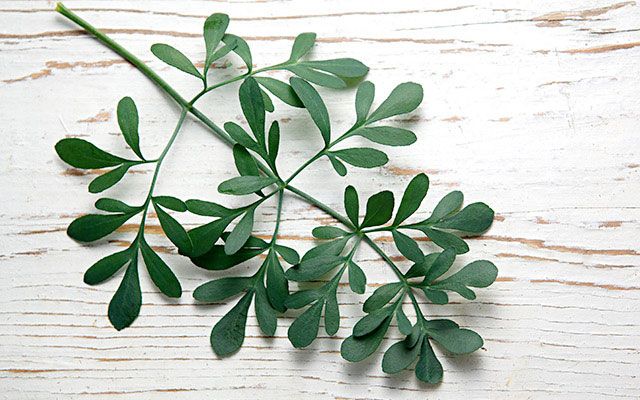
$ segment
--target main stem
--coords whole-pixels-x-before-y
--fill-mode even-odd
[[[192,101],[188,101],[184,98],[156,73],[141,60],[105,34],[67,8],[61,3],[57,3],[55,10],[93,35],[101,42],[121,56],[133,65],[161,88],[185,110],[191,113],[208,127],[224,142],[229,145],[234,145],[235,141],[222,129],[196,108],[192,104],[205,93],[199,93]],[[315,198],[287,183],[285,188],[311,204],[317,207],[351,229],[357,229],[347,218]],[[362,233],[364,239],[391,267],[396,275],[404,284],[408,286],[406,279],[395,264],[373,240]],[[215,86],[219,87],[225,84],[240,80],[256,73],[273,69],[281,65],[256,70],[244,75],[236,77]],[[271,174],[267,167],[259,163],[259,168],[271,176]],[[410,292],[413,303],[417,305],[415,298]],[[320,157],[320,152],[311,162]],[[302,171],[298,170],[294,175]]]

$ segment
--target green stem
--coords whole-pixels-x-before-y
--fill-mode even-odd
[[[345,139],[351,136],[352,132],[360,128],[362,125],[355,125],[342,135],[327,145],[321,150],[299,167],[285,182],[287,184],[291,182],[294,178],[310,165],[326,154],[331,148]]]
[[[229,145],[235,144],[234,140],[222,129],[192,105],[202,94],[197,95],[192,101],[188,102],[165,81],[142,61],[109,37],[68,9],[61,3],[57,3],[55,10],[93,35],[100,41],[132,64],[146,76],[159,86],[185,110],[191,113],[208,127],[224,142]],[[287,184],[285,188],[311,204],[314,205],[352,230],[358,230],[349,220],[328,206],[297,188]],[[392,260],[366,235],[362,234],[364,239],[391,267],[400,280],[407,285],[407,281]],[[212,86],[203,91],[208,91],[243,78],[250,74],[246,74]],[[283,67],[286,63],[255,70],[253,74]],[[268,175],[272,175],[268,168],[263,164],[259,162],[258,167]],[[305,168],[324,154],[324,150],[305,164]],[[354,130],[355,127],[330,144],[335,144],[346,138],[348,133]],[[301,169],[288,179],[287,183],[303,170]],[[411,293],[414,306],[418,305]],[[144,215],[146,216],[147,200]],[[157,165],[155,177],[159,169]],[[173,134],[177,135],[178,128]]]
[[[284,192],[281,188],[278,192],[277,212],[276,213],[276,225],[275,223],[274,231],[272,237],[271,246],[274,247],[277,240],[277,236],[279,231],[281,218],[283,200],[284,194]]]
[[[142,216],[138,235],[138,239],[142,238],[144,234],[144,229],[148,210],[153,194],[161,166],[165,157],[175,141],[184,122],[187,113],[187,109],[183,108],[175,128],[169,140],[158,158],[150,186],[148,194],[143,207]]]
[[[326,150],[324,148],[323,150],[319,152],[300,166],[297,170],[293,172],[289,178],[284,182],[288,184],[298,175],[305,169],[310,165],[321,157],[326,154]]]

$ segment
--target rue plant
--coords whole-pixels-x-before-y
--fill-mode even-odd
[[[139,228],[129,247],[96,261],[83,276],[86,283],[95,286],[122,271],[122,280],[108,307],[108,319],[118,331],[132,325],[143,305],[139,277],[141,263],[157,287],[167,297],[181,297],[182,285],[172,270],[147,242],[145,234],[148,213],[153,210],[167,238],[198,267],[213,271],[229,269],[262,255],[262,261],[252,275],[229,276],[204,283],[193,291],[194,299],[208,304],[240,296],[231,310],[214,325],[210,336],[211,346],[218,356],[230,355],[242,346],[251,303],[260,328],[267,335],[275,335],[279,316],[291,309],[304,309],[288,328],[288,338],[295,348],[308,347],[318,336],[321,324],[328,335],[336,335],[341,321],[337,291],[340,281],[347,280],[352,291],[361,295],[367,293],[366,274],[356,255],[363,244],[371,247],[393,271],[397,279],[375,289],[363,303],[363,316],[340,346],[343,359],[358,363],[378,350],[393,320],[404,338],[388,347],[382,359],[382,370],[392,374],[415,365],[417,379],[434,384],[442,380],[443,370],[432,348],[434,343],[451,354],[466,354],[484,345],[480,335],[447,319],[430,319],[422,310],[419,297],[434,304],[448,304],[450,291],[470,300],[476,299],[472,288],[485,288],[495,281],[498,269],[489,261],[479,260],[451,272],[456,256],[470,251],[463,237],[481,234],[490,227],[495,213],[480,201],[463,207],[463,194],[456,190],[444,196],[426,219],[412,219],[427,194],[430,181],[425,174],[417,174],[406,187],[396,209],[394,194],[386,189],[362,201],[356,189],[349,185],[344,191],[344,210],[335,210],[293,185],[295,178],[311,164],[325,157],[340,176],[346,175],[349,167],[374,168],[387,164],[388,156],[378,148],[349,145],[355,135],[382,146],[407,146],[417,141],[414,132],[394,126],[390,118],[414,112],[424,98],[421,85],[410,82],[399,84],[374,108],[375,85],[363,79],[369,68],[353,58],[308,61],[308,54],[315,43],[315,33],[302,33],[295,38],[289,58],[278,64],[255,70],[249,45],[241,38],[226,32],[230,20],[225,14],[212,14],[203,25],[205,62],[201,69],[179,50],[167,44],[153,44],[150,51],[162,61],[202,82],[202,90],[192,99],[186,100],[142,61],[60,3],[56,9],[134,65],[175,100],[181,111],[173,133],[158,158],[148,159],[139,144],[139,114],[134,100],[126,96],[117,105],[117,119],[123,138],[131,150],[130,156],[116,156],[82,139],[66,138],[55,145],[59,157],[73,167],[83,169],[109,169],[89,183],[90,193],[101,193],[118,183],[130,169],[146,163],[155,167],[146,197],[133,205],[108,197],[98,199],[94,206],[103,213],[87,214],[71,222],[66,233],[79,242],[92,242],[111,234],[131,218],[139,216]],[[238,175],[218,184],[219,193],[247,197],[247,205],[233,209],[204,199],[183,199],[154,192],[161,167],[189,113],[199,119],[221,140],[231,146]],[[282,133],[277,119],[266,117],[275,109],[275,98],[289,107],[305,108],[324,145],[287,178],[278,169]],[[288,192],[325,212],[342,225],[314,227],[312,234],[320,242],[301,257],[295,249],[282,245],[278,239],[284,197]],[[226,122],[221,129],[194,106],[203,95],[233,82],[240,82],[238,96],[246,124]],[[356,84],[354,124],[343,132],[334,131],[326,105],[315,86],[342,89]],[[277,204],[276,221],[269,241],[252,235],[256,210],[272,200]],[[230,79],[213,83],[212,63],[235,56],[243,61],[247,72]],[[407,267],[398,265],[370,238],[372,233],[389,233],[405,260]],[[179,213],[191,213],[211,218],[210,222],[188,230],[177,220]],[[426,254],[411,234],[422,233],[443,250]],[[286,70],[292,74],[287,82],[263,75],[264,71]],[[413,307],[414,322],[406,315],[402,305]],[[290,282],[309,282],[300,291]]]

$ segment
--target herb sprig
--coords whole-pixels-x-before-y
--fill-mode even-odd
[[[139,230],[129,247],[99,260],[88,269],[83,280],[90,285],[100,284],[125,268],[121,283],[109,304],[108,317],[118,331],[131,325],[139,314],[142,303],[138,264],[140,254],[155,285],[167,297],[181,297],[182,289],[177,276],[145,240],[146,219],[151,205],[167,238],[198,267],[208,270],[225,270],[260,256],[265,258],[252,276],[229,276],[204,283],[193,291],[194,299],[210,304],[243,294],[233,308],[215,324],[210,335],[213,351],[220,356],[232,354],[243,345],[247,317],[252,302],[260,328],[266,335],[275,335],[278,317],[290,309],[304,309],[288,328],[288,338],[294,347],[305,348],[317,338],[323,315],[326,334],[335,336],[341,323],[336,289],[346,273],[351,290],[358,295],[366,292],[366,273],[357,263],[357,253],[363,243],[371,247],[393,271],[398,280],[378,287],[363,303],[364,315],[341,345],[341,356],[351,362],[363,361],[378,349],[394,319],[403,338],[389,347],[382,358],[382,369],[393,374],[414,365],[417,379],[430,383],[441,382],[444,370],[433,352],[432,342],[453,354],[469,354],[484,345],[480,335],[447,319],[430,319],[423,313],[417,295],[434,304],[448,304],[450,291],[470,300],[476,299],[472,288],[485,288],[495,281],[498,269],[488,260],[475,261],[451,274],[456,256],[470,251],[463,237],[483,234],[491,225],[495,213],[484,203],[473,203],[463,208],[463,194],[456,190],[443,197],[426,220],[406,223],[417,212],[429,189],[429,178],[420,173],[409,182],[396,210],[393,192],[385,190],[368,197],[364,215],[361,219],[359,195],[352,185],[344,191],[344,215],[291,184],[297,176],[309,166],[325,156],[340,176],[347,175],[348,167],[376,168],[389,162],[386,153],[374,147],[345,147],[342,143],[357,135],[381,146],[407,146],[417,141],[414,133],[384,120],[413,112],[424,99],[421,85],[409,81],[396,86],[374,110],[375,84],[362,80],[369,70],[362,62],[349,58],[314,61],[304,59],[315,44],[315,33],[298,34],[286,62],[254,70],[251,51],[245,40],[227,32],[229,16],[215,13],[204,22],[205,64],[200,71],[186,55],[168,44],[153,44],[150,51],[163,62],[202,81],[203,89],[188,101],[133,54],[59,3],[55,9],[90,33],[135,66],[174,99],[182,111],[172,135],[157,159],[146,159],[140,146],[138,110],[132,98],[124,97],[117,106],[118,123],[125,141],[134,154],[127,158],[111,154],[82,139],[63,139],[55,145],[59,157],[71,166],[82,169],[113,168],[90,182],[89,191],[98,194],[117,184],[131,168],[145,164],[156,165],[146,198],[138,205],[130,205],[113,198],[100,198],[94,206],[105,213],[84,215],[71,223],[66,233],[80,242],[91,242],[107,236],[135,216],[140,215]],[[199,119],[219,138],[231,146],[238,175],[218,184],[219,193],[237,196],[258,196],[252,203],[234,209],[203,199],[182,199],[153,193],[161,167],[189,113]],[[285,179],[277,168],[281,136],[279,121],[266,117],[276,109],[272,96],[290,107],[305,108],[323,141],[323,147]],[[344,226],[318,226],[311,232],[321,243],[300,256],[296,250],[277,243],[285,192],[290,192],[334,218]],[[222,129],[197,109],[194,104],[208,92],[239,81],[239,101],[249,130],[233,122],[227,122]],[[333,134],[329,112],[315,85],[339,90],[357,84],[354,125],[340,135]],[[269,242],[252,235],[256,210],[274,198],[277,203],[276,222]],[[211,84],[210,66],[233,53],[241,59],[247,69],[246,73]],[[397,248],[411,266],[405,272],[371,239],[371,233],[390,232]],[[214,219],[210,222],[187,231],[174,216],[186,212]],[[425,254],[410,232],[421,232],[443,251]],[[286,82],[259,74],[282,69],[293,74]],[[291,292],[289,282],[311,282],[311,288]],[[402,305],[411,304],[417,316],[412,323]]]

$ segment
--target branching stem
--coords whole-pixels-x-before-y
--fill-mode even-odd
[[[194,103],[207,92],[228,84],[241,80],[258,73],[286,67],[286,63],[278,64],[273,66],[255,70],[249,73],[232,78],[204,89],[189,102],[183,97],[169,84],[137,57],[89,23],[67,8],[61,3],[57,3],[56,11],[83,28],[94,36],[101,42],[132,64],[141,72],[155,83],[177,102],[182,109],[181,119],[173,135],[158,161],[150,193],[146,202],[142,225],[143,225],[155,181],[162,160],[175,140],[187,112],[191,113],[208,127],[224,142],[229,145],[234,145],[235,141],[221,128],[195,107]],[[285,181],[284,189],[290,191],[310,204],[315,206],[352,230],[357,231],[356,227],[344,216],[327,205],[301,190],[294,187],[288,183],[307,167],[326,153],[327,149],[348,137],[351,132],[358,127],[353,127],[346,133],[328,145],[294,172],[290,178]],[[358,233],[369,246],[380,255],[385,262],[390,266],[400,281],[406,286],[408,294],[418,314],[422,315],[417,302],[405,277],[388,255],[364,232],[358,230]],[[271,171],[263,164],[258,162],[260,169],[268,175],[273,176]],[[282,190],[279,190],[279,203],[282,199]]]

